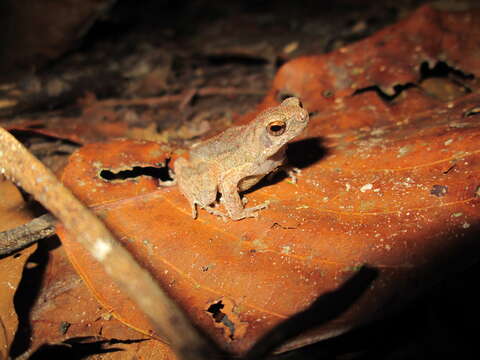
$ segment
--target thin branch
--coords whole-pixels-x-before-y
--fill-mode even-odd
[[[41,239],[46,238],[55,234],[55,218],[49,214],[45,214],[25,224],[12,229],[0,232],[0,256],[7,256],[28,246],[36,242]]]
[[[0,172],[32,195],[59,220],[63,223],[70,236],[83,245],[98,262],[102,264],[106,272],[125,293],[134,301],[150,320],[155,330],[167,338],[172,348],[180,359],[187,360],[209,360],[218,352],[198,331],[177,305],[166,294],[158,285],[153,277],[135,261],[131,254],[123,248],[100,220],[80,202],[75,197],[64,185],[60,183],[53,173],[49,170],[9,133],[0,126]]]

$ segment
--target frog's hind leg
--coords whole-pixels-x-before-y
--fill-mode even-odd
[[[200,174],[198,169],[190,166],[188,162],[183,158],[178,158],[175,164],[175,171],[180,191],[187,199],[191,207],[191,211],[193,219],[198,218],[198,207],[208,209],[209,205],[215,202],[217,193],[217,187],[208,172],[201,168]]]
[[[199,179],[198,178],[200,186],[197,187],[198,191],[194,194],[195,204],[201,208],[206,210],[210,214],[224,218],[228,216],[215,208],[212,204],[215,204],[217,199],[218,189],[217,185],[213,182],[210,177],[206,176]],[[196,214],[196,208],[195,211]]]
[[[196,195],[197,199],[197,203],[200,207],[204,209],[209,213],[213,215],[221,217],[224,219],[228,216],[224,213],[216,209],[212,204],[215,204],[217,199],[218,189],[216,185],[210,186],[210,188],[206,187]]]
[[[225,222],[228,217],[228,215],[227,214],[220,211],[215,208],[216,207],[210,206],[205,206],[207,207],[203,207],[207,212],[213,215],[220,217],[221,217]]]
[[[216,216],[221,217],[225,221],[228,216],[228,215],[218,210],[214,207],[209,205],[204,206],[199,203],[195,202],[192,202],[192,207],[191,205],[192,211],[192,218],[197,220],[198,214],[197,204],[200,208],[204,209],[209,213]]]

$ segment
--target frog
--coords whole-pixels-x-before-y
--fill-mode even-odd
[[[226,219],[237,220],[258,216],[259,211],[268,207],[268,201],[256,206],[246,207],[245,198],[241,198],[240,194],[255,185],[266,176],[285,166],[287,144],[302,133],[308,125],[309,115],[297,97],[290,97],[283,100],[279,105],[267,109],[261,112],[248,124],[230,127],[221,133],[211,138],[193,145],[189,152],[189,158],[179,157],[174,164],[174,174],[180,191],[188,201],[191,207],[193,220],[197,218],[198,214],[197,206],[205,210],[209,213]],[[219,211],[216,205],[222,205],[226,212]]]

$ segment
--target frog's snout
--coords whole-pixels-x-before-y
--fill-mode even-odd
[[[296,97],[290,97],[286,99],[281,103],[281,106],[290,106],[299,107],[303,108],[303,106],[300,100]]]
[[[288,111],[293,118],[295,122],[300,123],[304,123],[308,122],[309,118],[309,116],[308,111],[303,108],[303,105],[299,98],[295,97],[289,97],[282,102],[281,106],[285,106],[290,107]]]

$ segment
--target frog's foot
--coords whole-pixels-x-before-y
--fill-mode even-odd
[[[240,220],[245,218],[258,217],[258,212],[268,207],[270,202],[269,201],[265,201],[265,202],[256,206],[251,207],[243,209],[243,211],[239,214],[231,214],[231,218],[234,220]]]
[[[228,215],[222,212],[211,206],[207,206],[203,207],[207,212],[213,215],[221,217],[225,222],[228,217]]]

